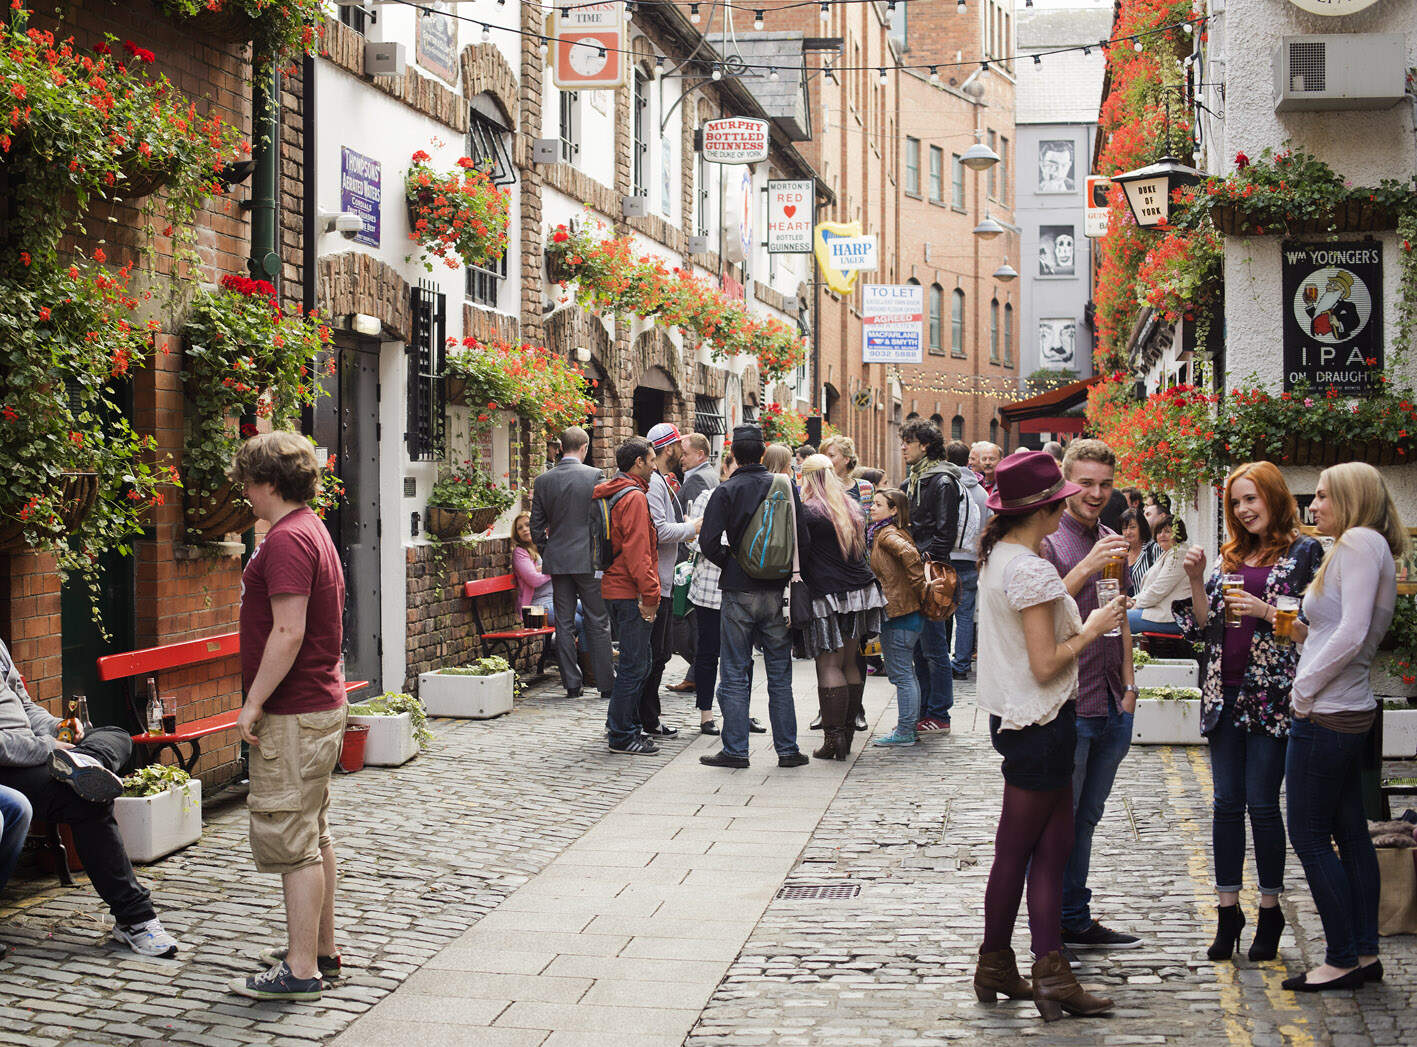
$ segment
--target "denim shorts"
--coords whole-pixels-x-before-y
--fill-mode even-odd
[[[1000,717],[990,716],[990,734],[994,748],[1003,758],[1002,771],[1006,784],[1029,791],[1051,791],[1072,785],[1076,746],[1076,702],[1070,701],[1063,705],[1054,719],[1045,724],[1033,724],[1017,730],[1000,730]]]

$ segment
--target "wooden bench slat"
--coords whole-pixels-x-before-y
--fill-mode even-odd
[[[155,745],[189,741],[235,727],[239,709],[237,709],[199,719],[180,725],[176,733],[155,735],[146,733],[136,734],[131,736],[134,741]],[[369,681],[350,681],[345,684],[346,695],[368,686]]]
[[[469,581],[464,584],[464,595],[469,598],[506,592],[514,591],[517,587],[515,576],[509,573],[505,575]]]
[[[109,681],[198,664],[239,654],[239,633],[234,631],[197,640],[165,645],[105,656],[96,659],[99,680]]]
[[[490,632],[481,634],[482,639],[526,639],[554,634],[554,627],[540,627],[514,630]]]

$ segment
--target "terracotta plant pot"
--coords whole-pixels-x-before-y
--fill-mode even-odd
[[[201,541],[218,541],[228,533],[242,533],[254,526],[256,518],[248,503],[229,483],[225,483],[207,496],[191,490],[184,490],[184,522],[189,536],[194,536]]]
[[[96,502],[99,490],[98,476],[94,473],[64,473],[59,480],[62,503],[59,514],[62,522],[62,533],[68,533],[84,520]],[[24,551],[30,547],[24,535],[24,526],[18,521],[6,519],[0,521],[0,554],[11,554]]]

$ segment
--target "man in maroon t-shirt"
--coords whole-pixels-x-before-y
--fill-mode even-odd
[[[307,505],[318,489],[319,467],[309,440],[293,432],[274,432],[250,438],[238,451],[228,476],[241,486],[257,517],[270,523],[269,531],[243,571],[240,625],[244,703],[236,725],[250,746],[248,799],[251,850],[259,871],[282,874],[288,931],[288,949],[265,954],[274,965],[265,973],[231,982],[234,992],[259,999],[311,1000],[320,998],[322,979],[340,972],[334,941],[335,856],[328,826],[329,781],[340,750],[346,714],[342,658],[342,626],[345,586],[337,551],[323,523]]]

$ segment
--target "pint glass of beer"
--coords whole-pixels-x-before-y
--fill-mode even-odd
[[[1241,574],[1222,574],[1220,581],[1223,596],[1228,596],[1231,592],[1244,590],[1244,580]],[[1225,621],[1226,627],[1239,627],[1241,623],[1241,616],[1237,610],[1232,608],[1227,599],[1225,606]]]
[[[1101,577],[1104,579],[1114,579],[1120,582],[1123,572],[1125,561],[1121,556],[1110,559],[1103,564],[1101,571]]]
[[[1099,608],[1105,606],[1120,595],[1120,584],[1117,579],[1104,576],[1095,583],[1096,594]],[[1109,637],[1116,637],[1121,635],[1119,626],[1102,635]]]
[[[1273,629],[1276,639],[1286,643],[1292,642],[1292,628],[1298,616],[1300,602],[1297,597],[1289,596],[1278,596],[1276,600],[1276,609]]]

